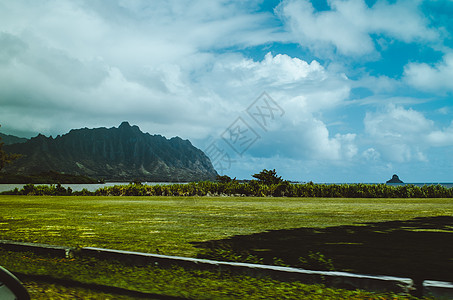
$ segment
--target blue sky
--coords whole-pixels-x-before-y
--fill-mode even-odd
[[[274,169],[286,179],[319,182],[383,182],[396,173],[406,182],[453,182],[453,161],[450,154],[453,149],[453,0],[374,1],[354,0],[215,1],[207,0],[185,1],[89,1],[44,1],[0,1],[0,121],[2,132],[26,137],[63,134],[74,128],[115,127],[125,120],[152,134],[183,137],[209,154],[217,170],[232,177],[246,178],[264,168]]]

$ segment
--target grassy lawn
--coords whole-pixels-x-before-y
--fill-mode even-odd
[[[434,275],[424,279],[453,280],[450,275],[453,268],[453,199],[359,199],[213,197],[92,197],[0,196],[0,239],[43,243],[68,246],[89,246],[183,256],[216,258],[220,259],[254,257],[266,263],[274,263],[278,258],[278,264],[297,265],[298,259],[310,253],[320,252],[333,261],[334,269],[365,273],[408,276]],[[146,288],[147,292],[184,296],[184,291],[191,290],[190,296],[199,299],[203,295],[220,299],[241,298],[237,292],[239,286],[258,297],[269,297],[272,289],[279,289],[293,298],[294,294],[311,294],[305,299],[327,299],[326,292],[333,294],[332,299],[343,299],[348,292],[332,290],[317,287],[289,285],[272,281],[255,282],[250,278],[225,278],[215,274],[188,274],[181,270],[175,270],[161,275],[160,270],[132,270],[128,267],[116,266],[102,262],[83,262],[59,261],[55,266],[52,259],[33,258],[31,254],[21,254],[3,253],[0,263],[13,270],[29,274],[47,274],[53,270],[61,268],[59,277],[80,281],[108,285],[117,280],[120,273],[135,274],[130,281],[121,283],[123,288],[138,289],[137,285],[144,286],[143,277],[157,276],[162,282],[158,284],[163,290],[155,290],[155,286]],[[94,278],[88,273],[76,279],[73,275],[89,269],[101,272]],[[210,294],[205,291],[221,289],[224,293]],[[373,294],[358,296],[361,299],[374,299]],[[263,295],[263,286],[271,286]],[[176,283],[163,287],[174,279]]]
[[[68,246],[92,246],[154,253],[158,249],[161,254],[195,257],[198,250],[193,243],[227,238],[237,235],[246,235],[273,230],[309,227],[326,227],[398,220],[408,220],[418,217],[453,216],[453,199],[333,199],[311,198],[252,198],[230,197],[61,197],[36,196],[0,196],[0,238],[19,241],[36,242]]]

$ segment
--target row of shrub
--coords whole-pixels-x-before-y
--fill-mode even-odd
[[[69,188],[65,188],[60,185],[42,185],[36,186],[32,184],[25,185],[24,188],[2,193],[13,195],[52,195],[105,196],[223,196],[227,196],[286,197],[316,197],[373,198],[453,198],[453,188],[449,188],[439,185],[426,185],[422,186],[408,185],[395,186],[384,184],[316,184],[311,183],[301,184],[294,184],[284,181],[277,184],[267,185],[255,180],[248,182],[239,182],[234,180],[229,182],[211,182],[207,181],[182,184],[158,185],[144,185],[135,183],[105,187],[92,192],[85,189],[81,191],[73,191]]]
[[[225,183],[215,182],[201,182],[184,184],[158,185],[153,186],[132,184],[101,188],[94,192],[94,195],[135,196],[210,196],[218,196],[223,195],[267,197],[269,196],[278,197],[334,197],[357,198],[449,198],[453,197],[453,188],[446,188],[440,185],[426,185],[421,187],[413,185],[408,185],[394,186],[383,184],[315,184],[311,183],[303,184],[293,184],[286,181],[276,184],[267,185],[263,184],[258,181],[253,180],[249,182],[243,183],[235,181]]]
[[[39,195],[62,196],[67,196],[74,195],[78,192],[73,192],[70,187],[64,188],[60,183],[53,185],[41,185],[27,184],[21,189],[16,188],[11,191],[2,192],[1,194],[6,195]]]

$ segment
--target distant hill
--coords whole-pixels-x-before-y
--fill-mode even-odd
[[[0,133],[0,138],[1,138],[0,142],[2,142],[6,145],[8,145],[18,143],[23,143],[29,140],[25,138],[22,138],[11,135],[8,135],[6,134]]]
[[[405,183],[399,179],[398,175],[394,174],[390,180],[386,181],[386,183]]]
[[[6,167],[4,172],[22,174],[37,174],[43,172],[54,171],[67,174],[82,175],[109,181],[130,181],[134,180],[147,181],[174,181],[178,182],[208,180],[215,179],[217,174],[208,157],[200,150],[196,148],[187,140],[176,137],[169,139],[159,135],[151,135],[143,132],[136,126],[132,126],[125,121],[117,128],[100,128],[90,129],[86,128],[73,130],[66,134],[55,138],[39,135],[23,143],[4,145],[4,151],[21,154],[23,156]]]

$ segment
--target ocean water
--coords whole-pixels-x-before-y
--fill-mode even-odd
[[[421,186],[428,185],[440,185],[447,188],[451,188],[453,187],[453,183],[401,183],[389,183],[388,185],[396,186],[403,185],[413,185],[423,187]]]

